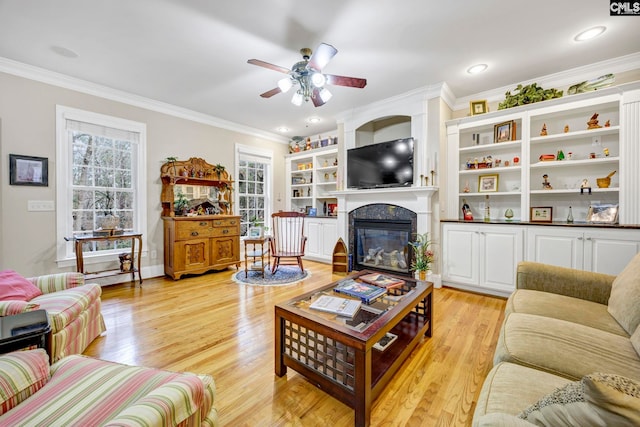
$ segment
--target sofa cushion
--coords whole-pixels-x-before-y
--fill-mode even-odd
[[[630,336],[640,324],[640,254],[639,252],[616,278],[613,282],[608,305],[609,312],[627,332]]]
[[[503,413],[514,416],[518,414],[525,408],[535,403],[543,396],[571,382],[570,380],[545,372],[512,363],[501,362],[495,365],[487,375],[481,390],[473,417],[474,425],[492,425],[485,419],[484,424],[479,424],[485,415],[496,413]]]
[[[84,285],[51,293],[46,293],[33,299],[32,302],[40,305],[40,308],[46,310],[48,315],[51,327],[54,334],[62,330],[75,319],[101,296],[101,289],[99,285],[95,284]]]
[[[559,427],[588,426],[586,425],[603,426],[613,425],[624,427],[640,426],[640,383],[618,375],[596,373],[585,376],[580,381],[570,383],[547,395],[521,413],[518,417],[540,426]]]
[[[5,354],[0,356],[0,414],[3,414],[16,406],[39,390],[46,384],[49,379],[49,357],[44,349],[38,349],[34,350],[21,351]]]
[[[577,380],[590,373],[606,371],[615,374],[623,375],[636,380],[640,380],[640,357],[634,349],[629,338],[609,333],[590,327],[562,320],[522,313],[511,313],[506,318],[502,326],[494,357],[494,362],[506,361],[542,370],[572,379]]]
[[[639,325],[634,333],[630,338],[632,345],[639,356],[640,356],[640,325]]]
[[[28,301],[42,294],[42,291],[31,282],[13,270],[4,270],[0,272],[0,301],[7,301],[11,300]]]
[[[624,336],[629,335],[609,313],[606,305],[582,299],[546,292],[532,290],[520,289],[512,293],[507,302],[504,315],[514,312],[531,314],[554,318],[580,324]]]

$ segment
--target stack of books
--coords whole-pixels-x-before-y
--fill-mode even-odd
[[[358,298],[365,304],[369,304],[386,294],[386,288],[377,286],[367,283],[357,281],[353,279],[347,279],[338,283],[334,288],[334,292],[343,294]]]
[[[359,279],[363,281],[386,289],[399,287],[406,283],[405,281],[396,277],[394,277],[378,273],[372,273],[366,275],[360,276]]]
[[[335,314],[342,316],[353,318],[360,309],[361,305],[361,302],[356,300],[324,295],[322,295],[314,301],[309,307],[312,309]]]

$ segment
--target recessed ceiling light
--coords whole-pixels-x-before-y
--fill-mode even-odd
[[[313,124],[315,124],[321,122],[321,121],[320,117],[314,116],[307,118],[307,122]]]
[[[282,126],[280,128],[279,126],[276,130],[281,133],[285,133],[289,131],[289,128]]]
[[[467,69],[467,73],[472,74],[477,74],[485,71],[488,67],[488,65],[486,64],[476,64]]]
[[[75,52],[67,48],[59,46],[51,46],[51,50],[61,56],[69,58],[77,58],[79,55]]]
[[[598,26],[591,28],[581,32],[574,37],[574,40],[580,42],[580,41],[584,41],[592,39],[600,35],[606,30],[606,26]]]

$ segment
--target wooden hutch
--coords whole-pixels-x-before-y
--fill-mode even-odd
[[[220,167],[209,164],[201,158],[191,158],[186,161],[167,161],[161,168],[162,191],[161,195],[162,215],[164,226],[164,264],[165,274],[177,280],[184,274],[200,274],[212,270],[220,270],[232,265],[240,266],[240,216],[233,216],[233,183],[227,171]],[[211,191],[209,196],[190,201],[190,212],[184,211],[177,216],[175,210],[175,199],[183,186],[207,187]]]

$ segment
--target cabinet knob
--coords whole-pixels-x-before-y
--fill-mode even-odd
[[[591,237],[587,237],[586,239],[587,241],[591,241],[593,239]]]
[[[228,234],[229,230],[228,229],[224,229],[223,232],[223,234]]]
[[[201,226],[205,226],[209,224],[206,222],[200,222],[199,225]]]
[[[576,239],[581,241],[584,239],[581,237],[579,237]]]
[[[231,220],[230,223],[231,225],[235,225],[236,223],[236,221],[235,220]]]
[[[194,232],[191,232],[191,236],[195,236],[194,237],[199,235],[200,234],[196,231],[192,231]]]

